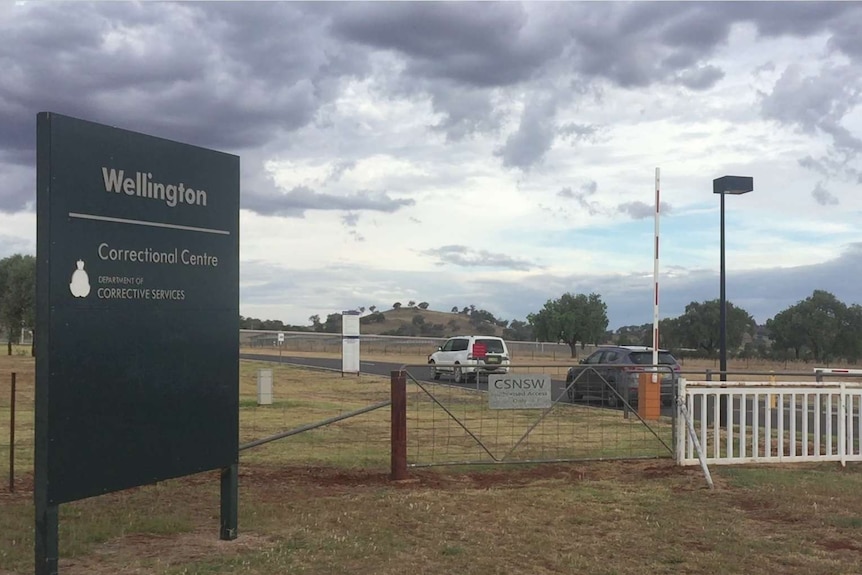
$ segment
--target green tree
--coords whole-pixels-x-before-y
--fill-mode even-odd
[[[546,341],[563,341],[570,346],[572,358],[576,357],[576,347],[579,342],[583,348],[586,343],[596,343],[601,339],[608,325],[607,308],[599,294],[593,293],[589,295],[565,293],[559,299],[547,301],[542,310],[534,314],[528,314],[527,320],[533,328],[535,336]]]
[[[342,314],[338,313],[331,313],[333,314],[328,314],[321,330],[326,333],[340,333],[342,330]]]
[[[23,326],[34,327],[35,321],[35,308],[36,264],[34,256],[17,254],[0,260],[0,320],[6,328],[7,336],[7,354],[12,355],[12,341],[19,340]]]
[[[862,305],[854,304],[847,308],[846,314],[842,326],[842,335],[841,339],[842,345],[840,352],[843,357],[852,363],[856,363],[862,355]]]
[[[765,323],[773,342],[772,346],[773,354],[779,358],[783,358],[788,350],[792,350],[794,359],[801,359],[806,339],[802,327],[802,315],[796,306],[791,306],[777,314]]]
[[[829,292],[822,290],[815,290],[811,296],[784,310],[767,322],[775,347],[780,350],[793,349],[796,360],[803,356],[807,352],[816,361],[827,361],[839,356],[858,356],[858,332],[854,333],[854,327],[858,313],[855,309],[851,309]]]
[[[401,302],[396,302],[392,304],[393,309],[397,310],[401,308],[402,306]]]
[[[682,347],[698,349],[709,356],[715,356],[720,345],[720,299],[701,302],[692,302],[686,306],[684,314],[678,318],[678,324],[674,327],[678,328],[678,340]],[[752,333],[757,324],[748,312],[727,301],[726,306],[726,329],[727,347],[729,351],[742,347],[744,333]],[[660,331],[660,345],[662,336]]]
[[[503,333],[503,338],[515,341],[533,341],[534,338],[532,326],[528,322],[519,320],[510,320],[508,327],[504,328]]]
[[[822,290],[815,290],[812,295],[801,303],[803,327],[807,340],[806,344],[811,351],[815,361],[828,361],[840,353],[842,346],[842,336],[844,336],[844,321],[847,314],[847,306],[832,294]]]
[[[420,302],[417,307],[418,307],[423,310],[427,310],[429,306],[429,303],[424,301],[422,302]]]
[[[659,347],[672,350],[682,350],[687,347],[684,342],[683,337],[680,317],[674,318],[666,318],[659,321]]]

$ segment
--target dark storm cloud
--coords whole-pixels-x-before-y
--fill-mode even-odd
[[[461,245],[449,245],[424,251],[423,254],[438,259],[439,265],[450,264],[462,267],[486,267],[525,271],[539,267],[534,264],[524,260],[520,260],[504,254],[490,252],[486,250],[477,250]]]
[[[858,175],[857,169],[847,164],[862,151],[862,141],[840,123],[862,102],[862,67],[858,63],[840,66],[826,66],[815,75],[806,76],[795,66],[788,67],[776,82],[772,92],[761,96],[761,109],[764,117],[798,129],[806,134],[823,134],[831,138],[831,144],[825,156],[818,160],[808,156],[799,160],[800,165],[826,176],[852,178]]]
[[[257,148],[312,121],[320,107],[340,93],[339,85],[347,78],[367,73],[365,55],[325,40],[325,23],[313,6],[287,3],[189,3],[183,4],[141,3],[41,3],[1,8],[0,27],[0,105],[0,161],[33,166],[35,155],[35,114],[47,110],[231,152]],[[31,181],[3,194],[0,211],[17,211],[35,184]]]
[[[529,81],[532,92],[512,134],[505,134],[495,152],[505,166],[527,171],[542,160],[557,136],[589,138],[587,134],[557,124],[557,103],[585,97],[584,89],[604,83],[636,89],[666,83],[703,91],[719,82],[725,73],[709,60],[737,22],[750,22],[766,36],[831,34],[830,46],[854,59],[862,52],[859,30],[862,7],[856,3],[639,3],[427,3],[354,3],[226,2],[204,3],[44,3],[0,4],[0,173],[7,173],[9,164],[33,166],[36,112],[49,110],[235,153],[257,151],[279,140],[283,147],[302,146],[288,137],[306,126],[326,124],[323,110],[337,100],[348,81],[377,75],[376,96],[384,99],[403,94],[428,99],[438,119],[431,129],[444,132],[451,142],[478,132],[495,134],[505,122],[498,100],[518,98]],[[807,130],[827,133],[846,154],[862,150],[862,142],[840,122],[858,101],[858,65],[831,68],[811,79],[784,77],[763,102],[763,116]],[[34,187],[32,180],[7,183],[0,199],[0,211],[16,211],[25,207]]]
[[[346,5],[334,15],[332,30],[336,37],[379,49],[398,52],[408,57],[408,69],[411,76],[438,78],[479,87],[494,87],[512,85],[532,77],[547,61],[560,55],[565,39],[560,33],[541,33],[531,27],[531,21],[524,6],[518,3],[405,2],[401,3],[356,3]]]
[[[556,111],[556,103],[550,98],[536,97],[529,101],[525,107],[518,129],[508,137],[504,145],[495,151],[495,155],[501,157],[504,166],[518,168],[526,170],[539,161],[551,147],[557,132],[553,122]]]
[[[761,106],[765,117],[784,123],[796,125],[805,132],[812,133],[818,129],[826,133],[833,133],[837,122],[853,107],[858,103],[860,96],[859,70],[854,66],[832,67],[826,68],[815,76],[804,76],[797,66],[789,66],[776,83],[772,92],[763,96]]]
[[[425,88],[431,95],[432,106],[435,113],[439,114],[441,118],[439,122],[431,126],[432,130],[445,133],[449,141],[458,141],[470,136],[475,133],[487,133],[496,132],[500,127],[503,115],[495,109],[487,91],[463,86],[445,86],[441,84],[430,83]]]
[[[834,205],[838,205],[840,200],[823,187],[822,182],[818,182],[815,188],[811,193],[813,198],[815,199],[817,203],[823,206]]]
[[[771,37],[786,35],[801,37],[813,35],[829,29],[833,29],[846,19],[859,14],[859,4],[850,2],[732,2],[722,3],[720,8],[728,19],[755,23],[760,34]]]
[[[364,210],[391,213],[403,207],[415,205],[415,201],[411,199],[394,199],[384,192],[360,191],[348,196],[319,193],[307,187],[300,186],[283,193],[278,192],[269,194],[251,193],[243,193],[241,200],[241,207],[263,215],[275,215],[291,217],[302,217],[307,210]],[[350,217],[344,221],[349,224]]]
[[[724,71],[712,65],[708,65],[683,71],[677,77],[677,81],[682,85],[692,90],[699,91],[707,90],[712,87],[725,76]]]

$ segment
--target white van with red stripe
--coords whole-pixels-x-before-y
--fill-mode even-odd
[[[508,373],[510,361],[510,357],[507,345],[503,339],[495,336],[471,335],[469,336],[457,336],[450,338],[433,353],[428,356],[428,362],[431,367],[432,376],[435,380],[440,378],[441,373],[451,373],[453,382],[458,383],[468,380],[475,380],[479,374],[502,373]]]

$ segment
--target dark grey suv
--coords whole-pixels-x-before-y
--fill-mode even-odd
[[[680,367],[674,356],[668,350],[658,350],[658,368],[653,367],[653,348],[641,346],[603,346],[568,370],[566,380],[567,393],[570,401],[580,400],[586,397],[597,398],[611,406],[620,404],[620,396],[633,406],[638,402],[638,378],[641,373],[658,370],[661,380],[661,399],[663,405],[671,405]],[[617,393],[612,393],[611,388],[615,389]]]

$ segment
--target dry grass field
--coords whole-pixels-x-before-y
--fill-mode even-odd
[[[62,505],[60,512],[60,573],[73,575],[132,574],[400,574],[408,570],[424,574],[657,574],[846,575],[862,573],[862,466],[810,465],[713,468],[716,490],[708,491],[699,469],[675,467],[671,461],[620,462],[413,469],[409,481],[393,483],[388,478],[385,423],[389,413],[382,409],[356,419],[361,429],[335,426],[302,439],[288,439],[240,453],[240,536],[235,542],[218,541],[218,473],[208,472]],[[274,374],[276,403],[258,408],[255,400],[257,363],[241,362],[241,442],[315,418],[375,402],[386,395],[387,381],[376,378],[316,377],[316,393],[291,391],[310,384],[304,370],[282,367]],[[33,572],[32,464],[20,463],[15,493],[0,483],[0,575]],[[0,446],[8,445],[8,373],[19,372],[19,394],[32,394],[32,360],[23,356],[0,357]],[[0,450],[0,466],[4,466],[9,452]],[[18,424],[28,425],[22,413]]]

